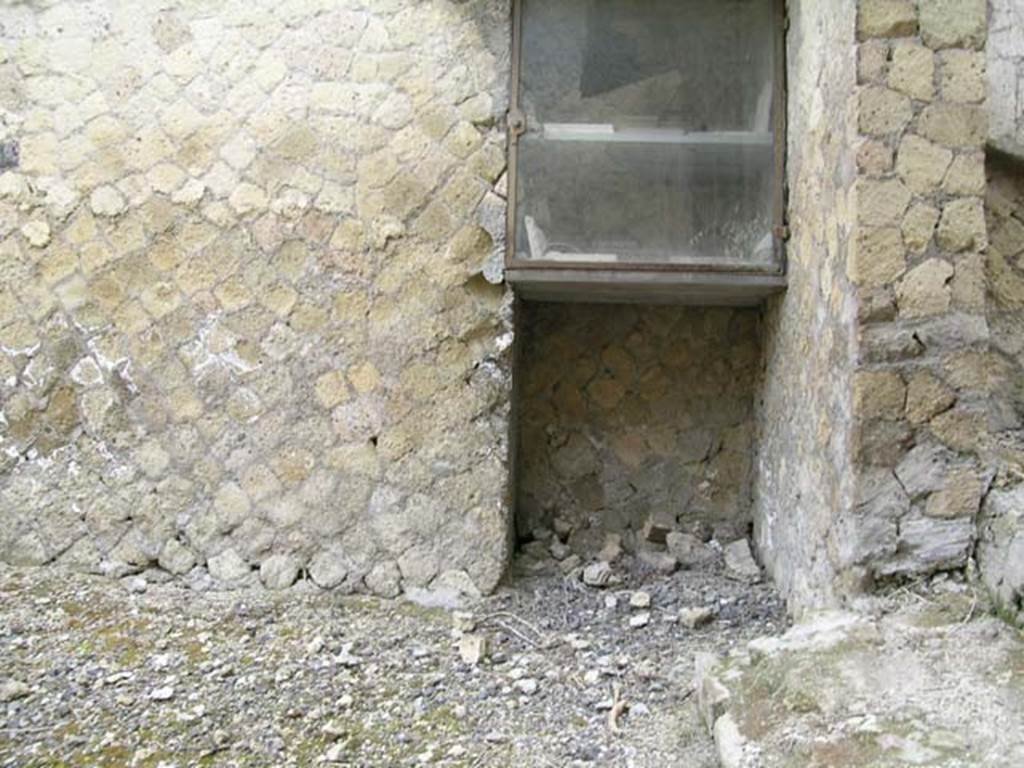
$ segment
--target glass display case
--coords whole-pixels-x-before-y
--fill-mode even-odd
[[[784,286],[783,157],[784,146],[782,60],[783,14],[781,0],[518,0],[514,5],[513,85],[510,114],[510,193],[507,277],[526,298],[677,301],[700,303],[754,303]]]

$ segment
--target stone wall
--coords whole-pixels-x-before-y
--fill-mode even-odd
[[[858,79],[859,175],[856,188],[856,232],[847,274],[856,286],[859,307],[857,365],[853,391],[858,494],[849,521],[856,533],[841,560],[841,567],[866,580],[913,577],[966,566],[974,548],[978,507],[992,477],[985,461],[988,393],[988,327],[985,314],[984,253],[988,241],[983,206],[986,127],[985,47],[987,21],[985,0],[926,0],[918,5],[900,0],[863,0],[858,11]]]
[[[990,0],[989,34],[986,48],[989,98],[990,128],[990,142],[1004,152],[1024,154],[1024,8],[1018,0]]]
[[[795,606],[837,601],[886,580],[910,578],[966,566],[975,549],[978,509],[992,479],[988,417],[991,364],[985,302],[984,252],[988,242],[983,205],[986,122],[985,46],[987,21],[985,0],[861,0],[846,16],[820,4],[790,5],[789,75],[790,289],[768,312],[765,378],[761,400],[755,514],[759,545],[767,565]]]
[[[480,588],[495,585],[508,552],[507,453],[509,302],[491,266],[503,239],[504,110],[509,48],[508,2],[439,0],[408,3],[355,0],[221,0],[207,3],[55,2],[5,4],[0,39],[0,393],[0,560],[27,565],[58,561],[121,575],[157,565],[198,581],[242,582],[260,575],[268,586],[284,587],[305,571],[320,586],[395,594],[401,586],[428,584],[443,570],[465,571]]]
[[[604,532],[639,531],[650,514],[675,518],[684,529],[699,521],[719,530],[725,542],[744,534],[749,525],[753,390],[759,365],[758,311],[659,306],[564,304],[524,304],[522,315],[518,414],[519,428],[517,523],[524,538],[536,527],[550,528],[555,515],[572,524],[574,530],[594,533],[587,538],[593,550],[601,545]]]
[[[789,3],[789,30],[787,36],[788,122],[787,182],[789,190],[788,290],[767,304],[764,323],[764,369],[755,403],[757,428],[753,510],[759,554],[782,591],[797,609],[834,600],[836,568],[828,546],[835,516],[850,505],[850,381],[852,362],[851,336],[854,308],[844,274],[852,222],[850,192],[856,172],[852,147],[856,127],[851,96],[855,88],[854,11],[851,3],[823,3],[804,0]]]
[[[1024,161],[993,152],[987,162],[986,214],[990,241],[986,257],[987,311],[993,360],[990,369],[992,399],[989,414],[992,442],[989,460],[996,477],[981,509],[977,558],[982,577],[1006,613],[1024,624],[1024,268]]]

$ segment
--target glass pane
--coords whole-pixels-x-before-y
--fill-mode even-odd
[[[771,0],[523,0],[521,108],[526,117],[526,133],[519,141],[516,255],[521,258],[581,262],[772,262],[772,208],[774,163],[772,125],[774,18]]]

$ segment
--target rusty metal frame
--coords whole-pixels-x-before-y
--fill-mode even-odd
[[[516,257],[518,193],[518,145],[520,136],[525,132],[525,119],[520,106],[523,23],[523,5],[530,0],[512,0],[512,35],[510,99],[507,117],[508,143],[508,199],[506,225],[507,231],[505,262],[506,272],[524,270],[548,270],[563,273],[579,272],[628,273],[655,272],[722,273],[733,275],[782,276],[786,274],[786,241],[789,235],[786,219],[787,196],[786,179],[786,33],[788,25],[785,8],[786,0],[772,0],[775,14],[774,81],[774,155],[775,175],[772,202],[774,254],[773,264],[731,263],[714,262],[668,263],[647,262],[610,264],[606,262],[568,262],[556,260],[521,259]]]

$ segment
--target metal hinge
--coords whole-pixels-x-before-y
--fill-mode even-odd
[[[524,113],[517,108],[511,108],[507,114],[507,122],[509,130],[513,138],[516,139],[526,132],[526,117]]]

